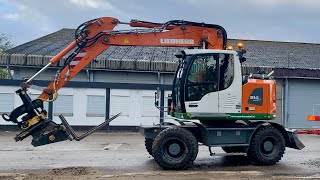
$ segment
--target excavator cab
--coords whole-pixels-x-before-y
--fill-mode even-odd
[[[276,84],[274,79],[267,75],[260,73],[251,75],[247,78],[245,84],[241,70],[241,63],[245,60],[243,56],[245,50],[236,51],[230,50],[220,50],[188,49],[181,52],[178,56],[183,58],[175,75],[172,92],[173,108],[171,116],[182,119],[196,119],[205,124],[216,122],[220,122],[225,123],[229,121],[233,122],[237,120],[273,120],[276,116]]]
[[[212,118],[213,119],[221,119],[225,118],[221,114],[226,112],[231,113],[241,113],[241,100],[242,88],[241,90],[242,83],[241,66],[238,54],[236,51],[226,50],[211,50],[195,49],[189,50],[190,49],[182,51],[183,59],[179,66],[174,79],[174,83],[172,95],[174,111],[171,115],[177,118],[188,119],[195,119],[204,120]],[[227,104],[221,107],[220,104]]]

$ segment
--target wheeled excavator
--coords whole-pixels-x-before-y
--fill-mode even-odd
[[[27,137],[32,135],[32,146],[38,146],[68,140],[81,140],[118,117],[120,113],[105,121],[82,135],[78,136],[62,115],[59,116],[62,123],[58,124],[48,117],[43,105],[43,101],[55,101],[59,90],[97,56],[112,45],[121,46],[148,46],[171,47],[186,47],[175,56],[179,59],[179,65],[175,73],[172,89],[172,103],[169,108],[170,114],[177,123],[162,123],[158,125],[140,127],[140,131],[145,137],[146,149],[159,165],[165,169],[184,169],[192,165],[197,155],[199,144],[207,145],[211,156],[215,154],[210,151],[212,147],[220,146],[226,153],[244,153],[254,164],[271,165],[279,161],[283,155],[286,147],[297,149],[304,148],[295,131],[286,129],[282,126],[271,121],[276,115],[276,83],[272,76],[262,73],[252,74],[248,77],[243,77],[241,70],[241,64],[245,61],[243,44],[238,43],[239,50],[227,49],[227,34],[224,28],[218,25],[178,20],[174,20],[163,23],[158,23],[135,20],[128,22],[123,22],[111,17],[102,17],[82,23],[75,31],[75,40],[63,50],[51,59],[50,62],[29,79],[22,83],[16,93],[24,103],[9,114],[2,115],[3,119],[16,124],[22,131],[14,137],[15,141],[21,141]],[[51,82],[36,99],[31,99],[28,93],[32,80],[49,67],[59,62],[67,53],[68,55],[63,64],[53,77]],[[128,25],[136,28],[124,30],[113,30],[116,26],[121,24]]]

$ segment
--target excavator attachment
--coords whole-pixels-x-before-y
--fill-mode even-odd
[[[31,143],[34,147],[58,142],[68,140],[72,141],[73,140],[79,141],[85,138],[91,134],[104,127],[109,124],[112,120],[116,119],[117,117],[121,115],[121,113],[118,113],[118,114],[106,120],[98,126],[94,127],[83,134],[79,136],[76,134],[74,130],[69,124],[63,116],[64,115],[59,115],[60,120],[61,118],[62,124],[58,124],[54,122],[49,119],[44,119],[40,122],[25,129],[17,135],[14,137],[15,141],[21,141],[27,137],[31,135],[33,138]]]
[[[98,130],[104,127],[117,117],[121,115],[121,113],[118,113],[118,114],[105,121],[99,125],[95,127],[94,127],[83,134],[79,136],[76,134],[74,130],[69,124],[63,116],[64,115],[59,115],[60,120],[61,118],[62,124],[57,124],[51,121],[47,124],[47,126],[32,134],[33,138],[31,144],[36,147],[36,146],[40,146],[48,144],[66,140],[70,140],[70,141],[74,140],[79,141],[85,138],[93,133]],[[21,134],[17,135],[15,139],[17,140],[17,139]]]
[[[58,124],[47,118],[47,113],[43,106],[43,101],[39,99],[31,100],[30,96],[27,93],[27,89],[28,85],[22,84],[20,89],[15,92],[21,97],[23,104],[12,111],[10,115],[4,114],[2,116],[3,119],[10,122],[16,123],[22,131],[14,137],[15,141],[21,141],[30,136],[34,137],[33,138],[31,144],[35,147],[67,140],[74,140],[79,141],[83,139],[94,132],[104,127],[117,117],[121,115],[120,113],[106,120],[98,126],[94,127],[80,136],[77,135],[73,129],[69,124],[65,118],[61,114],[59,117],[62,123]]]

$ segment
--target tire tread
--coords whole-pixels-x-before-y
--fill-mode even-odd
[[[154,140],[149,138],[145,138],[145,147],[147,151],[149,154],[149,155],[153,156],[152,152],[152,148],[153,142]]]

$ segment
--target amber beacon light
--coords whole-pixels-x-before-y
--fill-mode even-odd
[[[244,47],[244,44],[241,42],[237,42],[237,46],[240,50],[241,49]]]

